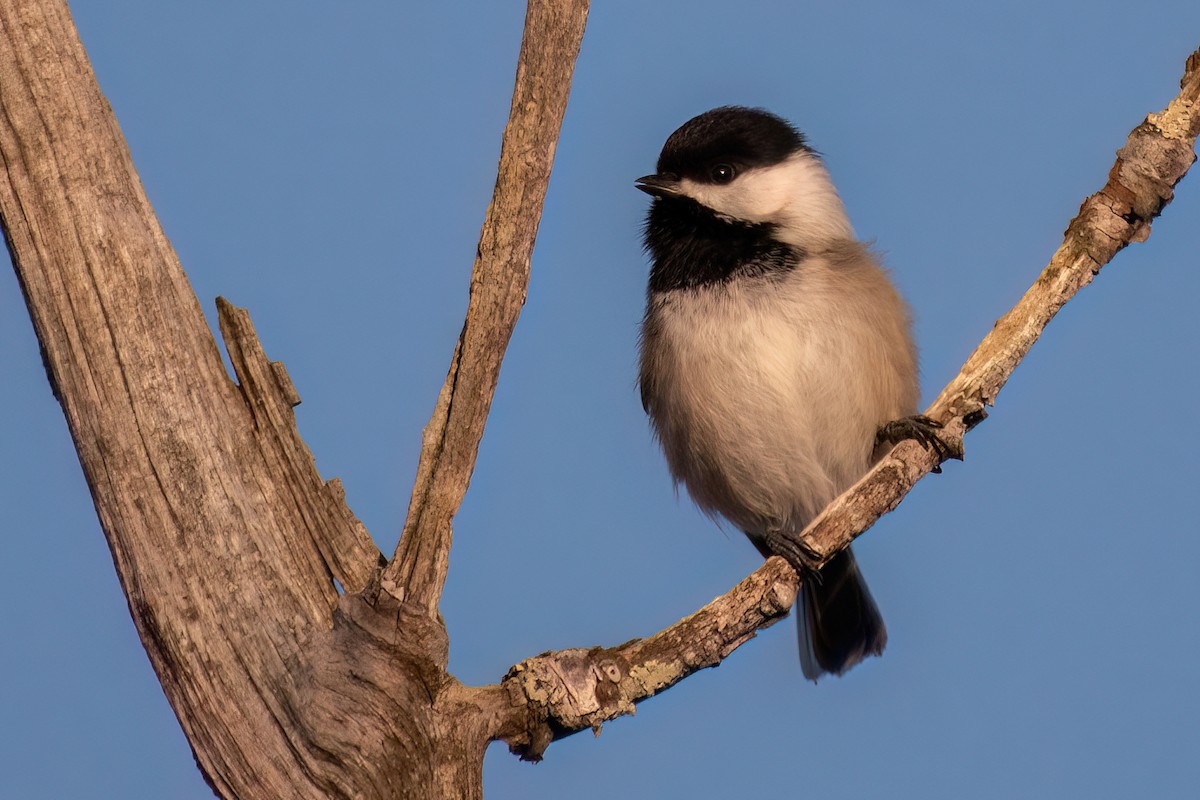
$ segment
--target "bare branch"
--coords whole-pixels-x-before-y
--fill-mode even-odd
[[[1011,310],[1000,319],[926,413],[946,425],[946,437],[960,450],[962,434],[981,420],[1014,370],[1061,307],[1094,279],[1104,265],[1131,242],[1143,242],[1149,236],[1151,223],[1173,198],[1173,189],[1195,161],[1195,141],[1200,128],[1200,49],[1187,59],[1179,93],[1162,113],[1149,115],[1127,138],[1102,190],[1086,199],[1064,234],[1064,241],[1033,285]],[[828,558],[894,508],[917,481],[937,465],[935,458],[913,442],[903,442],[853,487],[833,502],[804,532],[811,547]]]
[[[946,424],[945,439],[960,452],[963,433],[978,421],[1055,313],[1128,243],[1147,239],[1151,222],[1173,198],[1173,189],[1195,160],[1195,141],[1200,129],[1200,49],[1187,60],[1180,93],[1161,114],[1152,114],[1128,136],[1103,190],[1085,200],[1077,217],[1070,223],[1062,245],[1031,289],[996,325],[926,413]],[[715,665],[750,638],[785,615],[794,600],[800,579],[782,559],[772,558],[730,592],[650,638],[611,648],[575,649],[543,654],[514,666],[502,682],[512,699],[509,719],[492,734],[524,758],[538,760],[551,741],[633,711],[634,705],[701,669]],[[827,560],[896,506],[920,478],[939,465],[936,456],[910,440],[899,444],[856,484],[834,501],[805,530],[804,537]]]
[[[465,495],[496,386],[504,353],[527,293],[531,257],[574,68],[587,17],[588,0],[531,0],[528,6],[509,121],[504,134],[496,187],[483,227],[473,271],[467,317],[432,417],[423,433],[422,451],[406,522],[394,558],[383,577],[383,588],[435,614],[447,570],[453,519]]]
[[[345,492],[338,477],[324,482],[317,471],[313,455],[298,433],[292,408],[300,403],[300,398],[282,362],[271,361],[267,358],[246,310],[234,306],[223,298],[217,298],[220,329],[243,395],[261,435],[269,436],[277,447],[265,449],[271,474],[285,474],[289,485],[304,487],[306,502],[297,503],[297,509],[304,516],[305,525],[333,577],[349,592],[361,591],[384,560],[366,529],[345,503]]]
[[[785,617],[794,602],[800,583],[799,576],[782,558],[774,557],[728,592],[684,619],[646,639],[637,639],[614,648],[573,649],[543,654],[514,665],[501,684],[525,706],[521,724],[498,729],[495,736],[508,742],[511,750],[525,760],[538,761],[551,741],[587,728],[598,729],[602,723],[618,716],[633,714],[635,704],[665,690],[696,671],[717,665],[758,631]]]

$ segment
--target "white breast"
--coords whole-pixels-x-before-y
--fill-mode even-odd
[[[643,330],[641,378],[643,397],[672,472],[702,509],[722,515],[749,534],[802,528],[830,500],[861,476],[871,462],[875,433],[882,423],[916,412],[916,365],[905,306],[863,246],[847,242],[827,254],[808,258],[792,273],[661,293],[652,298]]]

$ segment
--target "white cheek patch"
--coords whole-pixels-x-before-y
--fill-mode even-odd
[[[775,221],[775,217],[781,212],[794,188],[790,179],[795,178],[785,164],[774,167],[749,170],[727,185],[704,183],[685,178],[681,182],[681,187],[687,195],[716,212],[741,220],[751,222],[762,222]]]
[[[680,185],[683,193],[721,215],[752,223],[771,223],[778,226],[778,238],[782,241],[800,246],[811,245],[816,242],[850,238],[854,236],[840,199],[824,166],[815,156],[801,152],[775,166],[751,169],[741,174],[731,183],[722,185],[698,182],[684,177]]]

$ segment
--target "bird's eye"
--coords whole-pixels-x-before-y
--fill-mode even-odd
[[[737,171],[733,165],[726,163],[720,163],[711,167],[710,172],[710,177],[713,182],[719,184],[728,184],[736,177]]]

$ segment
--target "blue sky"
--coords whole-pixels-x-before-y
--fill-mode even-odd
[[[726,590],[760,562],[753,549],[676,498],[637,401],[633,368],[646,271],[638,230],[647,201],[631,180],[650,171],[665,135],[694,114],[723,103],[762,105],[795,121],[824,154],[861,238],[875,240],[915,312],[927,400],[953,375],[980,338],[1036,277],[1083,198],[1100,187],[1127,132],[1174,95],[1185,57],[1200,44],[1200,4],[1193,2],[884,3],[612,2],[593,8],[541,227],[528,302],[512,343],[470,491],[459,516],[443,610],[452,638],[451,671],[470,684],[497,681],[512,663],[550,648],[618,643],[661,628]],[[967,461],[929,479],[855,546],[892,634],[887,655],[817,687],[801,680],[790,620],[767,631],[721,665],[640,706],[638,715],[553,745],[541,765],[522,764],[494,745],[484,767],[488,798],[731,797],[781,792],[830,798],[1190,797],[1199,783],[1200,527],[1195,520],[1200,268],[1200,175],[1190,176],[1146,243],[1128,248],[1057,318],[967,443]],[[304,401],[297,419],[325,477],[342,477],[351,506],[390,555],[407,505],[419,442],[461,324],[471,258],[491,189],[523,17],[522,4],[232,4],[218,12],[208,5],[125,0],[75,5],[76,22],[150,195],[210,320],[218,293],[250,309],[269,356],[284,361]],[[210,796],[136,637],[11,270],[0,270],[0,504],[7,514],[0,542],[0,798],[205,798]]]

